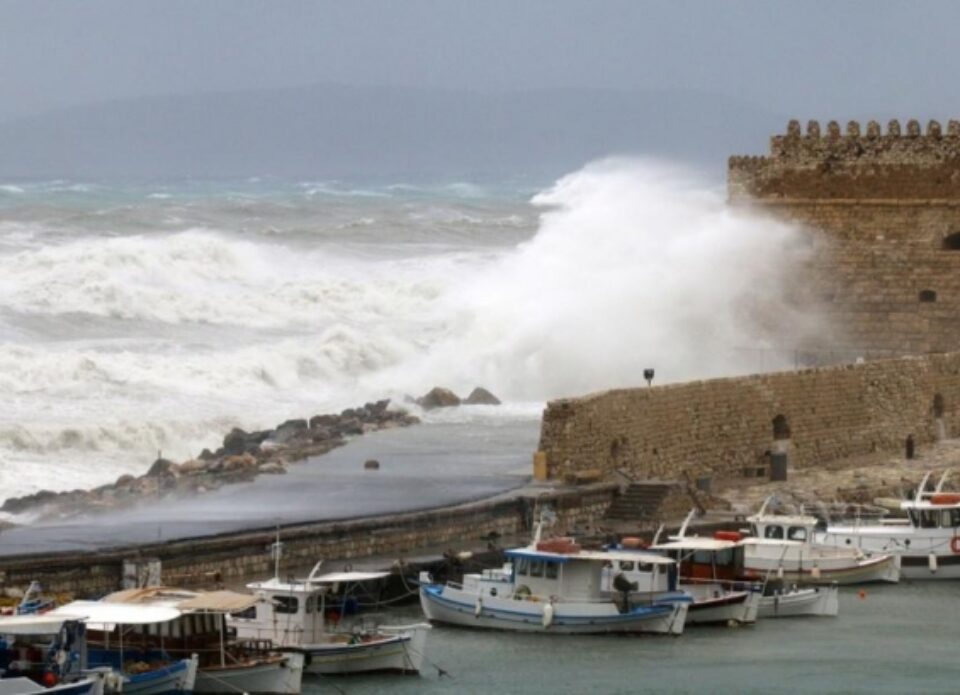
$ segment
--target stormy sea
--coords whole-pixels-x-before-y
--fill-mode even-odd
[[[643,369],[653,367],[660,382],[773,369],[790,364],[784,346],[809,317],[786,309],[784,278],[806,249],[797,229],[727,208],[724,190],[688,171],[658,162],[606,159],[554,181],[288,181],[268,177],[219,181],[114,182],[110,181],[0,181],[0,500],[47,489],[56,491],[107,484],[123,474],[143,474],[158,454],[180,461],[217,446],[231,426],[254,429],[387,397],[397,404],[441,385],[464,395],[477,385],[491,390],[503,405],[424,412],[425,427],[458,423],[474,428],[499,427],[524,463],[535,446],[539,415],[547,399],[643,383]],[[443,436],[432,436],[431,446],[443,447]]]

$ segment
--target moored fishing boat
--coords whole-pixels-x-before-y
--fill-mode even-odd
[[[902,577],[909,579],[960,579],[960,493],[946,489],[952,470],[946,470],[934,487],[928,490],[933,472],[926,474],[912,499],[901,502],[900,508],[906,514],[902,518],[865,521],[858,518],[827,523],[826,528],[815,533],[813,540],[817,546],[825,548],[853,548],[868,554],[889,553],[898,555]]]
[[[275,648],[302,652],[307,658],[306,673],[327,675],[377,672],[419,673],[424,660],[427,634],[431,626],[425,623],[406,625],[372,625],[365,619],[348,627],[343,620],[343,604],[338,601],[328,602],[328,598],[341,586],[376,580],[389,576],[387,572],[336,572],[320,575],[318,562],[306,579],[282,581],[277,575],[271,579],[246,585],[261,600],[246,610],[235,612],[227,619],[240,641],[266,641]]]
[[[817,517],[801,514],[769,514],[767,509],[771,500],[767,498],[758,513],[747,518],[752,535],[741,539],[744,550],[744,577],[762,580],[774,573],[778,579],[802,585],[860,584],[874,582],[897,583],[901,572],[901,558],[896,554],[875,549],[865,552],[857,547],[829,546],[817,540]]]
[[[570,539],[540,540],[542,524],[538,526],[534,541],[530,546],[506,551],[508,562],[501,568],[465,575],[462,582],[434,583],[427,572],[420,575],[420,598],[424,612],[431,621],[469,627],[564,634],[637,633],[682,634],[691,598],[671,586],[673,560],[656,554],[641,554],[634,551],[585,551]],[[612,562],[637,561],[638,557],[651,566],[651,571],[642,577],[643,585],[627,580],[621,575],[604,581]]]
[[[0,695],[31,695],[37,693],[54,693],[58,695],[102,695],[108,670],[89,669],[85,659],[85,627],[81,616],[54,616],[30,613],[19,616],[0,617]]]
[[[678,564],[679,588],[693,597],[687,617],[688,624],[727,624],[732,623],[751,624],[756,621],[761,600],[761,588],[758,583],[740,581],[739,576],[742,572],[743,548],[735,541],[722,538],[705,538],[695,537],[680,537],[650,547],[650,551],[661,552],[673,558]],[[620,561],[618,569],[625,572],[628,578],[634,579],[634,572],[640,572],[642,565],[624,567]]]
[[[123,693],[137,695],[150,695],[191,693],[194,687],[198,663],[197,655],[179,659],[173,658],[164,650],[162,640],[158,649],[139,641],[138,636],[148,634],[152,630],[162,631],[161,627],[179,618],[180,612],[168,606],[143,606],[93,601],[74,601],[52,611],[46,615],[82,615],[87,629],[87,657],[90,667],[109,667],[117,676],[106,680],[105,693]]]
[[[198,667],[193,691],[199,693],[233,693],[240,692],[285,695],[300,693],[304,661],[304,655],[297,653],[279,653],[255,644],[236,643],[227,637],[226,616],[232,612],[248,610],[260,601],[257,597],[230,591],[197,592],[167,587],[147,587],[116,592],[104,598],[104,602],[117,605],[156,606],[171,608],[179,612],[180,618],[136,636],[142,650],[164,649],[180,653],[198,654]]]

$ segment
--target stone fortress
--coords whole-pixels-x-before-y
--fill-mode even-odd
[[[550,402],[544,413],[539,451],[534,458],[541,477],[561,479],[589,473],[611,478],[616,470],[636,480],[688,480],[705,477],[735,479],[763,464],[772,452],[789,452],[791,469],[800,470],[858,456],[903,453],[907,436],[919,446],[960,431],[960,299],[960,121],[950,121],[946,130],[931,120],[924,131],[913,119],[902,130],[899,121],[890,121],[884,132],[878,122],[830,124],[789,122],[786,134],[772,136],[767,156],[732,156],[728,168],[729,202],[797,223],[809,231],[812,249],[803,268],[797,269],[802,293],[832,325],[843,327],[842,364],[771,374],[618,390]],[[837,335],[823,336],[823,348],[836,347]]]

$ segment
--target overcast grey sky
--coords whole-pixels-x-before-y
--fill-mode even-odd
[[[0,0],[0,118],[9,118],[66,105],[135,96],[298,85],[323,82],[500,90],[540,87],[598,87],[708,91],[748,100],[769,110],[787,114],[846,117],[873,113],[946,117],[960,111],[960,99],[955,86],[960,60],[956,32],[960,22],[960,3],[928,2],[617,1],[391,0],[376,1],[122,0]]]

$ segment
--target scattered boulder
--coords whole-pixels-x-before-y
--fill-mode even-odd
[[[158,458],[151,466],[146,475],[148,477],[159,477],[170,473],[176,464],[172,461],[162,458]]]
[[[493,394],[488,390],[482,387],[476,387],[462,403],[466,405],[500,405],[501,401]]]
[[[378,460],[374,459],[370,459],[364,462],[364,470],[379,470],[380,464]]]
[[[443,407],[454,407],[461,404],[461,399],[454,393],[448,389],[440,387],[435,387],[430,391],[415,401],[421,407],[426,410]]]
[[[137,480],[134,476],[130,474],[124,474],[119,477],[116,481],[114,485],[119,488],[124,487],[129,487]]]
[[[270,435],[269,440],[276,443],[286,443],[300,434],[306,431],[309,427],[308,423],[306,419],[293,419],[285,422],[280,425]]]
[[[288,471],[288,467],[285,461],[281,459],[275,459],[261,464],[258,468],[258,472],[262,474],[286,474]]]

